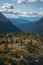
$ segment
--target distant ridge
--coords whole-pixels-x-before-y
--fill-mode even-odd
[[[0,33],[4,33],[13,32],[20,32],[20,29],[19,29],[8,20],[0,11]]]
[[[36,33],[43,34],[43,17],[38,20],[33,22],[32,22],[21,24],[19,23],[17,26],[24,32],[31,32]]]
[[[32,21],[30,21],[25,19],[21,19],[17,18],[19,19],[13,18],[9,18],[10,21],[14,24],[18,24],[19,23],[23,24],[24,23],[28,23]]]

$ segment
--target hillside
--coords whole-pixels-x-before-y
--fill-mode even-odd
[[[5,34],[0,34],[0,65],[43,65],[43,36],[39,35],[40,34],[35,34],[27,32],[28,33],[11,33],[7,34],[9,33]]]
[[[32,32],[36,33],[43,34],[43,18],[42,18],[38,20],[33,22],[25,23],[20,24],[20,23],[16,25],[24,32]]]
[[[20,30],[7,19],[0,11],[0,33],[4,33],[11,32],[15,32],[19,31],[20,33]]]

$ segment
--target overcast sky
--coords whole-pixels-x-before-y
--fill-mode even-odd
[[[13,18],[17,18],[21,16],[24,17],[42,17],[43,15],[43,0],[0,0],[0,12],[2,12],[6,17]]]

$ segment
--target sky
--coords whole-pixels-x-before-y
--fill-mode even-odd
[[[26,17],[42,17],[43,15],[43,0],[0,0],[0,12],[2,12],[5,16],[9,18],[13,18]]]

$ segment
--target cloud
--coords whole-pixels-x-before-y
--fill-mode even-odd
[[[39,0],[42,2],[43,2],[43,0]]]
[[[43,11],[39,11],[38,14],[42,16],[43,16]]]
[[[42,12],[43,8],[39,8],[40,12],[41,10]]]
[[[13,5],[8,3],[4,3],[2,7],[0,8],[7,9],[13,9]]]
[[[35,2],[43,2],[43,0],[12,0],[15,2],[20,3],[18,4],[23,3]]]
[[[30,11],[32,12],[22,12],[18,15],[20,16],[25,17],[42,17],[43,15],[43,11],[34,12]]]
[[[17,11],[19,12],[12,12],[14,11],[5,13],[5,17],[6,16],[10,18],[14,18],[25,17],[42,17],[43,15],[43,11],[35,12],[29,12],[23,11],[25,12],[21,12]]]
[[[37,2],[37,0],[17,0],[17,3],[24,3],[33,2]]]
[[[17,0],[17,3],[23,3],[27,1],[24,0]]]
[[[1,8],[0,8],[0,12],[3,12],[5,14],[5,16],[7,16],[7,17],[15,17],[16,18],[17,17],[17,18],[21,16],[23,17],[39,17],[39,16],[43,16],[43,8],[40,8],[39,11],[36,12],[33,12],[32,11],[30,12],[29,11],[27,12],[27,11],[22,11],[23,10],[18,8],[18,9],[14,9],[12,4],[9,4],[9,3],[3,4],[3,6],[1,6]],[[26,1],[26,0],[20,0],[22,2],[22,1]],[[31,1],[31,0],[27,0],[27,1]],[[33,0],[32,1],[33,1]],[[20,2],[19,2],[20,3]]]
[[[4,3],[0,8],[0,12],[5,12],[9,11],[9,12],[13,9],[13,5],[8,3]]]
[[[7,18],[17,18],[19,17],[13,14],[6,14],[8,13],[4,14]]]
[[[2,8],[1,7],[0,12],[5,12],[7,10]]]
[[[25,16],[23,17],[27,16],[27,12],[21,12],[19,16]]]
[[[28,0],[28,2],[37,2],[37,0]]]
[[[40,8],[38,14],[39,14],[43,16],[43,8]]]
[[[17,3],[22,3],[24,1],[22,0],[17,0]]]

